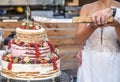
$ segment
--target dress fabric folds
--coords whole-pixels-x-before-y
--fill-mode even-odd
[[[120,47],[117,42],[118,38],[116,32],[115,33],[115,28],[111,26],[107,26],[109,27],[104,27],[103,30],[103,36],[102,34],[103,41],[101,45],[101,28],[96,29],[96,30],[87,41],[83,51],[82,52],[82,65],[79,67],[77,77],[77,82],[120,82]]]

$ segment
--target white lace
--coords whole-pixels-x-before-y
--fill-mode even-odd
[[[118,38],[116,33],[114,27],[108,26],[110,27],[105,27],[103,30],[103,42],[101,45],[101,28],[96,29],[96,30],[87,41],[86,44],[85,49],[90,51],[91,50],[97,51],[100,52],[106,52],[113,53],[120,52],[120,49],[117,42]]]

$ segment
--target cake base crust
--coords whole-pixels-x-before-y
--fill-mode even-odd
[[[13,73],[12,71],[2,68],[1,76],[2,74],[2,76],[10,79],[23,80],[45,80],[55,78],[61,75],[61,71],[59,70],[51,71],[51,73],[47,74],[39,74],[39,72],[18,72],[20,73],[15,72]],[[23,77],[22,75],[23,73]]]

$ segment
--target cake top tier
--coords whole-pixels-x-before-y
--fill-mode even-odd
[[[22,42],[28,43],[32,43],[30,42],[35,43],[36,43],[40,41],[44,41],[48,40],[47,37],[47,35],[44,28],[40,25],[37,23],[35,23],[31,21],[29,22],[23,22],[20,26],[16,28],[16,39],[17,39]]]
[[[31,21],[24,21],[19,27],[19,28],[24,29],[34,30],[38,30],[42,28],[42,26],[41,26],[37,23],[35,23]]]

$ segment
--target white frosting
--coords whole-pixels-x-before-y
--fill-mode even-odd
[[[43,28],[35,30],[31,29],[30,31],[30,29],[26,29],[16,28],[16,32],[20,32],[33,33],[44,32],[46,30]]]
[[[48,74],[49,71],[53,70],[53,66],[49,64],[44,64],[44,66],[41,65],[43,64],[12,64],[12,68],[11,71],[14,72],[40,72],[40,74]],[[7,62],[3,60],[2,61],[2,68],[7,69],[9,68],[7,68],[8,66],[8,62]],[[60,69],[60,59],[59,61],[58,59],[57,64],[58,69]]]

